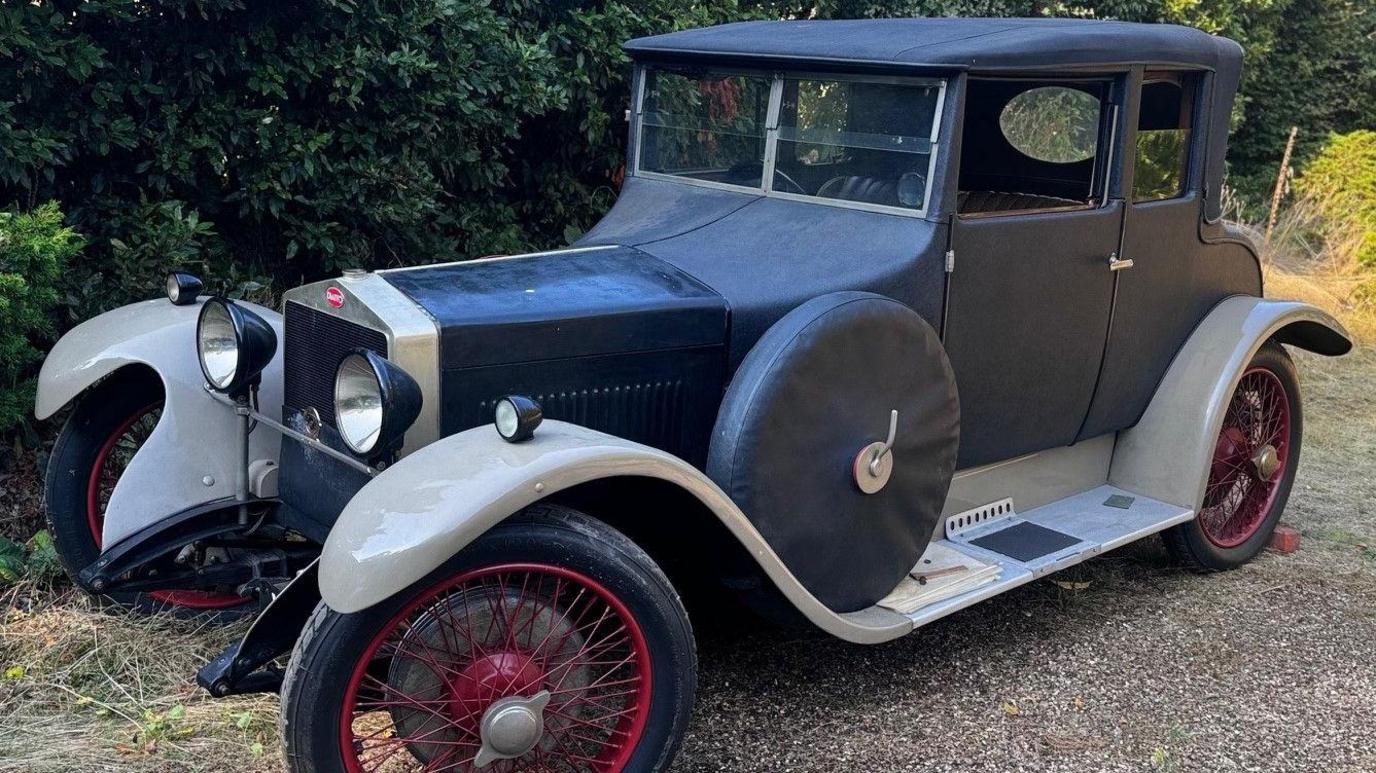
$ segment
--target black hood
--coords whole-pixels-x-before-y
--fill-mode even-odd
[[[465,368],[635,352],[723,345],[727,329],[727,305],[721,296],[678,268],[632,247],[576,249],[384,272],[380,276],[408,296],[436,320],[441,332],[442,369]]]

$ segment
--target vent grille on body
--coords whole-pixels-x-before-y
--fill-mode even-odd
[[[285,311],[284,374],[284,402],[288,409],[316,408],[325,423],[335,426],[333,388],[337,365],[347,352],[357,348],[368,349],[387,357],[387,337],[381,332],[295,302],[287,302]]]
[[[688,428],[684,421],[686,392],[683,380],[673,379],[634,384],[554,392],[529,395],[539,402],[546,418],[564,421],[662,449],[678,449],[686,446]],[[490,416],[497,400],[481,402],[480,414]]]

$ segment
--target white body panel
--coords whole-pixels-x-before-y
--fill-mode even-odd
[[[1344,353],[1350,347],[1344,327],[1330,315],[1308,304],[1240,296],[1224,300],[1207,315],[1176,356],[1138,424],[1118,435],[1108,481],[1121,489],[1190,509],[1197,509],[1202,502],[1213,453],[1229,401],[1250,360],[1271,337],[1330,355]]]
[[[712,481],[685,461],[656,449],[560,421],[545,421],[532,440],[515,444],[504,442],[491,426],[482,426],[450,436],[417,451],[380,474],[349,502],[326,541],[320,564],[320,585],[323,599],[334,610],[348,613],[368,608],[423,577],[482,534],[521,508],[559,491],[587,481],[620,476],[651,477],[669,481],[692,493],[745,545],[771,579],[808,619],[835,636],[863,644],[893,639],[911,629],[911,623],[902,615],[877,608],[839,615],[824,606],[793,577],[747,518]]]
[[[164,299],[133,304],[107,312],[71,329],[50,351],[39,374],[35,414],[40,420],[53,415],[91,386],[122,367],[145,364],[159,374],[167,396],[161,418],[150,437],[133,458],[114,489],[105,514],[103,544],[106,548],[167,516],[204,503],[231,498],[235,495],[237,418],[229,407],[212,399],[204,390],[204,379],[199,366],[195,334],[200,305],[175,306]],[[282,401],[282,316],[256,304],[239,302],[266,320],[278,335],[278,352],[263,374],[259,407],[270,416],[279,412]],[[250,459],[278,461],[281,438],[277,433],[263,428],[251,434]]]

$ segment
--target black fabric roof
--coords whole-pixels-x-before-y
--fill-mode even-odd
[[[1233,41],[1183,26],[1080,19],[903,18],[851,20],[746,22],[687,30],[631,40],[624,47],[636,57],[666,56],[676,58],[757,59],[803,63],[847,63],[891,68],[950,69],[991,72],[1060,68],[1090,69],[1107,65],[1143,63],[1181,65],[1235,73],[1240,69],[1242,49]]]

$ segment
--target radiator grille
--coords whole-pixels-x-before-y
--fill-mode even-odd
[[[325,423],[334,426],[333,385],[337,365],[347,352],[357,348],[365,348],[387,357],[386,336],[381,332],[295,302],[287,302],[285,313],[284,375],[284,401],[288,409],[316,408]]]

